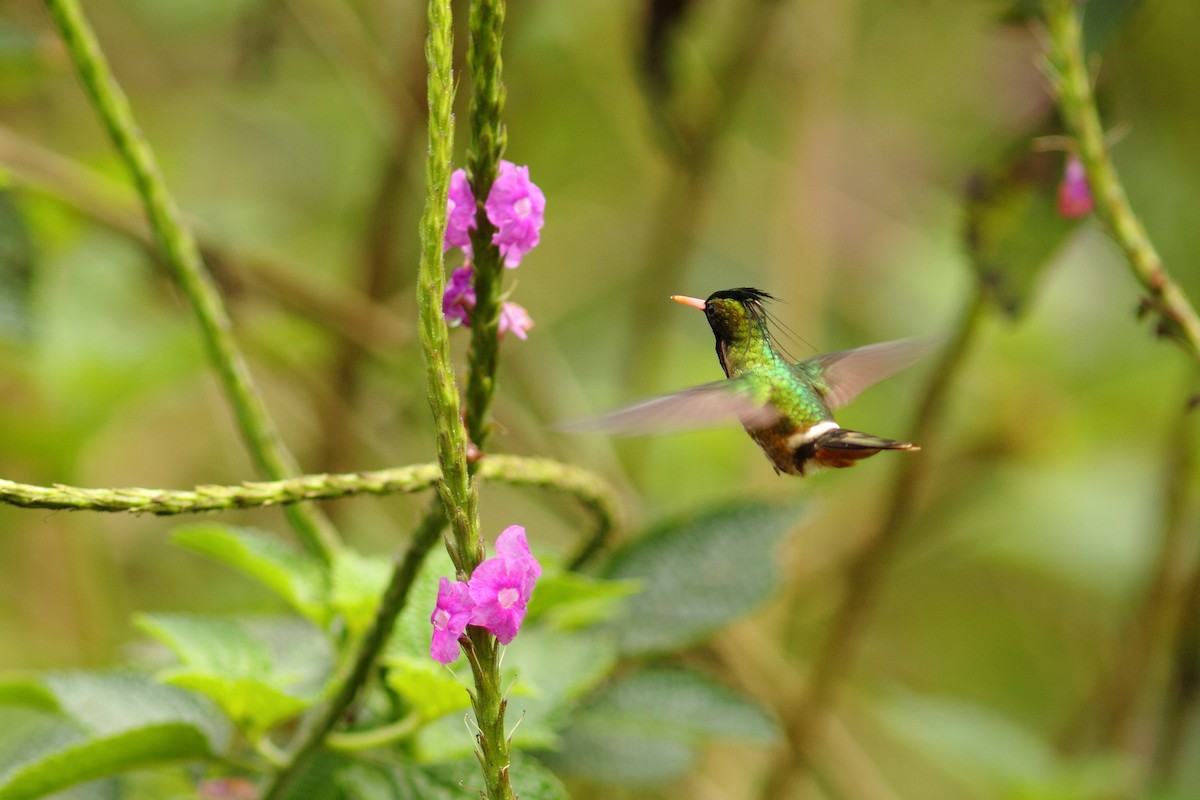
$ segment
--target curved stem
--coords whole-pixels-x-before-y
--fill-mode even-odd
[[[417,492],[434,486],[442,476],[438,464],[429,463],[380,470],[338,474],[304,475],[275,482],[250,482],[228,486],[207,485],[188,490],[171,490],[151,488],[86,488],[62,485],[38,486],[0,479],[0,503],[29,508],[81,511],[144,513],[166,516],[288,504],[306,501],[336,499],[365,494],[380,495]],[[591,471],[545,458],[533,458],[494,454],[477,462],[478,478],[513,485],[543,488],[570,495],[595,518],[596,529],[571,561],[574,569],[602,547],[620,518],[615,490]]]
[[[234,338],[231,324],[219,294],[203,262],[198,247],[167,190],[154,155],[134,119],[127,97],[113,76],[97,40],[75,0],[46,0],[46,5],[62,37],[84,87],[117,150],[131,172],[157,240],[182,292],[187,298],[199,322],[203,340],[252,457],[263,474],[276,479],[299,473],[299,468],[278,435]],[[335,530],[319,511],[301,506],[289,506],[285,512],[297,534],[309,550],[327,561],[340,545]]]
[[[1149,307],[1160,317],[1159,334],[1170,336],[1179,342],[1194,360],[1200,363],[1200,319],[1186,294],[1169,276],[1141,221],[1132,209],[1109,154],[1084,58],[1080,4],[1072,0],[1053,0],[1047,4],[1046,25],[1049,43],[1050,79],[1064,122],[1076,141],[1078,154],[1084,166],[1095,203],[1095,211],[1125,254],[1134,275],[1147,292]]]
[[[325,740],[327,746],[332,750],[344,752],[352,752],[381,747],[408,738],[420,727],[423,720],[419,714],[412,713],[393,723],[373,729],[329,734]]]

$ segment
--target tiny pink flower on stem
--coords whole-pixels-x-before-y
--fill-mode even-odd
[[[536,580],[541,574],[541,567],[529,550],[523,527],[514,525],[508,528],[498,537],[496,545],[498,556],[484,561],[474,571],[468,584],[471,597],[475,604],[469,624],[481,626],[494,635],[501,644],[509,644],[520,630]]]
[[[523,166],[519,167],[508,161],[501,161],[498,174],[492,186],[485,204],[488,219],[497,229],[491,241],[498,246],[507,268],[517,267],[523,257],[540,242],[540,229],[544,226],[545,197],[542,191],[529,180],[529,167]]]
[[[1058,210],[1061,216],[1070,219],[1081,218],[1091,213],[1094,207],[1094,202],[1084,167],[1077,155],[1068,154],[1063,178],[1058,188]]]
[[[452,173],[449,184],[447,203],[447,222],[444,241],[444,251],[453,247],[461,248],[469,258],[471,254],[470,231],[477,228],[476,215],[476,202],[464,169],[457,169]]]
[[[499,331],[501,335],[510,330],[521,340],[527,339],[527,333],[535,324],[526,309],[518,304],[506,301],[502,305],[499,318]]]
[[[460,652],[458,642],[471,618],[474,604],[467,584],[442,577],[439,584],[439,589],[435,607],[430,619],[434,629],[430,650],[431,658],[444,664],[449,664],[456,660]]]
[[[542,573],[542,568],[529,549],[524,527],[517,525],[507,527],[496,539],[497,556],[484,561],[476,567],[468,583],[441,578],[435,608],[431,617],[434,630],[430,650],[432,658],[447,665],[456,660],[460,652],[459,641],[468,625],[482,627],[505,646],[515,638],[525,617],[535,583]]]
[[[476,298],[472,283],[473,273],[471,264],[467,264],[452,273],[444,291],[442,306],[443,313],[449,325],[453,326],[462,325],[469,325],[469,316],[475,305]]]
[[[508,644],[515,638],[524,619],[532,588],[532,581],[527,570],[518,562],[500,558],[493,558],[485,561],[476,568],[468,585],[471,597],[475,604],[470,619],[470,624],[480,626],[495,636],[501,644]]]
[[[497,538],[495,547],[498,557],[523,564],[530,577],[535,580],[541,576],[542,570],[540,564],[532,554],[528,544],[524,526],[512,525],[503,530]]]

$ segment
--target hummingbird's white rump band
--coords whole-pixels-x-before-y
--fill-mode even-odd
[[[825,420],[814,425],[806,430],[794,434],[788,438],[787,442],[789,449],[794,449],[811,442],[828,432],[840,428],[839,424],[832,420]]]

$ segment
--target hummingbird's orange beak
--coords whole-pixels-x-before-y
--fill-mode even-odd
[[[675,295],[669,298],[676,302],[690,306],[703,311],[706,309],[706,304],[704,300],[692,297],[680,295]]]

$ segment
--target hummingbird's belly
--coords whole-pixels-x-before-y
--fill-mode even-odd
[[[749,434],[772,462],[777,472],[795,475],[805,475],[804,466],[813,453],[806,452],[806,445],[810,445],[820,435],[839,426],[832,420],[824,420],[812,426],[804,427],[784,418],[773,425],[759,428],[745,428]]]

